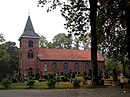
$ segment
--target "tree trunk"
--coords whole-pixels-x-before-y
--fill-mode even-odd
[[[128,65],[130,66],[130,5],[127,5],[126,8],[125,13],[126,11],[126,20],[127,32],[126,39],[127,37],[126,41],[127,39],[127,45],[128,57],[129,61]],[[130,74],[129,73],[129,75],[130,75]]]
[[[94,85],[98,85],[99,83],[98,75],[98,71],[97,56],[97,39],[96,26],[96,22],[97,8],[97,0],[89,0],[90,6],[90,18],[91,32],[91,58],[93,69],[93,81]]]

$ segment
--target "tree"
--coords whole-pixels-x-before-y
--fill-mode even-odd
[[[6,77],[8,75],[12,75],[16,72],[14,71],[18,72],[19,62],[19,50],[16,46],[16,43],[14,42],[9,42],[11,41],[4,43],[0,45],[0,76],[2,76]]]
[[[84,35],[85,36],[75,38],[74,41],[75,42],[77,42],[79,47],[77,48],[81,47],[79,48],[86,50],[90,50],[91,48],[91,39],[90,35],[92,34],[88,33]]]
[[[48,42],[46,39],[46,37],[42,35],[40,35],[40,47],[43,48],[47,48]]]
[[[74,38],[73,43],[74,46],[73,49],[78,49],[76,50],[80,49],[80,42],[78,38]]]
[[[130,13],[130,9],[129,0],[107,0],[109,1],[104,0],[100,0],[99,5],[100,6],[101,6],[98,11],[98,15],[97,20],[99,20],[97,24],[97,30],[99,34],[98,33],[98,37],[100,37],[100,40],[98,42],[100,43],[99,48],[101,48],[104,53],[107,54],[108,57],[112,57],[117,60],[117,61],[122,62],[124,68],[124,61],[127,61],[127,57],[130,63],[130,50],[129,52],[130,44],[130,23],[129,25],[130,14],[127,13]],[[124,75],[125,73],[125,68],[124,70]]]
[[[86,34],[83,36],[82,37],[78,36],[73,37],[73,49],[79,49],[90,50],[91,48],[91,42],[90,33]]]
[[[10,65],[8,64],[10,57],[10,56],[7,51],[5,46],[4,45],[0,45],[0,76],[1,78],[4,74],[4,77],[9,71],[9,69]]]
[[[1,42],[5,41],[4,37],[2,33],[0,33],[0,42]]]
[[[70,0],[70,5],[68,4],[64,4],[64,8],[63,8],[64,10],[62,12],[63,16],[68,20],[67,28],[68,26],[71,30],[71,33],[76,33],[82,37],[86,32],[86,30],[89,26],[87,27],[86,25],[90,23],[86,22],[90,20],[91,32],[91,57],[93,68],[93,81],[95,84],[99,84],[98,75],[97,57],[97,39],[96,24],[97,8],[97,0],[89,0],[89,2],[86,0]],[[87,3],[91,4],[90,5],[90,8],[88,7]],[[88,13],[90,12],[90,17]],[[65,14],[66,9],[67,11]],[[76,23],[76,27],[75,25]]]
[[[51,42],[50,41],[47,45],[48,48],[55,48],[54,44]]]
[[[98,71],[97,56],[97,37],[96,24],[97,10],[97,0],[89,0],[90,4],[90,18],[91,32],[91,57],[93,68],[93,81],[97,86],[99,84]]]
[[[71,37],[67,37],[65,33],[61,33],[57,35],[53,38],[53,46],[54,44],[55,48],[59,48],[70,49],[72,48],[72,38]]]
[[[63,6],[61,10],[62,15],[66,20],[65,27],[68,31],[69,34],[74,37],[74,44],[75,48],[74,46],[75,49],[79,49],[79,48],[82,43],[85,44],[85,39],[88,39],[84,37],[87,36],[90,31],[89,28],[90,24],[89,19],[89,13],[90,13],[88,9],[90,8],[88,8],[89,6],[89,2],[86,0],[69,0],[68,2],[63,4]]]
[[[2,80],[1,84],[5,87],[3,88],[7,88],[6,89],[10,87],[12,83],[9,79],[5,79],[3,80]]]
[[[49,8],[55,9],[57,5],[63,5],[61,4],[65,5],[69,13],[70,12],[74,12],[74,13],[70,15],[71,14],[67,13],[69,17],[69,14],[71,18],[64,17],[70,22],[75,22],[71,25],[76,24],[75,21],[79,20],[78,21],[79,26],[76,27],[72,26],[73,27],[69,29],[72,29],[72,32],[77,33],[82,36],[83,35],[85,34],[83,33],[87,31],[83,29],[83,26],[87,24],[87,22],[83,23],[84,20],[83,20],[81,16],[83,16],[84,15],[86,19],[87,17],[88,21],[90,18],[91,32],[91,57],[93,68],[93,76],[94,80],[93,80],[95,84],[98,84],[99,83],[98,76],[97,55],[97,38],[96,27],[96,23],[97,7],[97,0],[89,0],[89,2],[86,1],[88,0],[71,0],[67,1],[70,3],[66,5],[64,1],[62,4],[59,0],[51,0],[54,2],[44,0],[39,0],[39,4],[41,4],[46,5],[44,4],[49,3],[51,2],[52,4],[53,5]],[[80,11],[81,10],[85,11],[88,10],[90,11],[90,16],[86,17],[88,16]],[[69,4],[72,5],[73,10],[75,8],[77,8],[77,9],[73,11],[69,5]],[[91,4],[90,5],[90,8],[88,8],[87,3]],[[71,20],[72,17],[75,20]],[[73,4],[75,3],[76,5]],[[75,31],[77,32],[74,32]]]
[[[105,50],[107,46],[109,52],[111,52],[111,55],[109,55],[110,56],[112,55],[116,56],[118,56],[113,54],[115,53],[116,55],[116,52],[114,51],[118,51],[118,47],[119,49],[118,45],[115,45],[119,43],[118,42],[120,43],[120,39],[122,41],[123,39],[123,42],[125,37],[124,38],[121,36],[125,36],[125,34],[126,33],[122,31],[126,30],[121,28],[125,27],[124,23],[122,26],[122,21],[123,23],[122,19],[116,18],[117,17],[121,17],[118,13],[119,11],[117,7],[115,7],[119,4],[116,2],[115,1],[117,0],[110,1],[112,0],[107,1],[107,2],[103,0],[100,0],[101,4],[99,5],[101,6],[98,11],[98,15],[97,20],[100,20],[98,21],[97,22],[97,30],[99,34],[98,33],[98,37],[100,37],[99,41],[97,42],[103,43],[99,45],[102,45],[101,48],[106,47],[104,48]],[[114,50],[115,48],[116,50]],[[121,13],[122,15],[122,12]],[[105,42],[102,42],[103,41]],[[113,51],[115,52],[112,52]]]
[[[7,51],[10,56],[10,59],[8,63],[11,67],[10,66],[10,70],[9,70],[11,75],[13,75],[15,72],[18,73],[19,63],[19,51],[18,47],[17,47],[15,42],[7,41],[9,42],[4,43],[5,46]]]

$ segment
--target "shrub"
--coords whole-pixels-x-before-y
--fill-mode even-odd
[[[51,79],[47,81],[47,84],[48,88],[54,88],[56,83],[56,81],[52,79]]]
[[[73,87],[77,87],[76,88],[80,87],[80,80],[75,79],[73,82]]]
[[[35,75],[35,79],[38,80],[40,79],[40,75],[38,73]]]
[[[66,82],[71,81],[66,77],[62,76],[61,79],[61,81]]]
[[[73,71],[72,75],[72,78],[75,78],[75,73]]]
[[[4,79],[4,81],[3,79],[1,83],[4,87],[5,88],[9,88],[11,86],[12,82],[8,79]]]
[[[48,80],[46,79],[48,79],[48,75],[44,75],[44,79]]]
[[[71,78],[69,77],[71,77],[69,73],[64,74],[65,77],[69,79]]]
[[[29,86],[29,88],[33,88],[31,87],[34,86],[35,81],[34,80],[30,80],[27,82],[27,86]]]
[[[53,74],[48,74],[48,79],[47,77],[48,80],[55,79],[55,75]]]
[[[57,76],[56,81],[59,82],[60,82],[60,78],[61,77]]]

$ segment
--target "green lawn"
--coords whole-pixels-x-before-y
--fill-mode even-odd
[[[72,83],[68,82],[60,82],[56,83],[56,84],[55,88],[58,89],[73,89],[74,88]],[[9,89],[28,89],[27,82],[23,82],[25,83],[13,83]],[[35,82],[35,83],[32,89],[47,89],[47,85],[46,82]],[[84,86],[81,82],[81,86],[80,89],[93,88],[95,88],[95,86],[85,84]],[[0,83],[0,89],[4,89],[4,88]]]

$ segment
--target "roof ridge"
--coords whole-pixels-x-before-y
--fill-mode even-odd
[[[75,49],[70,49],[58,48],[44,48],[40,47],[40,49],[44,49],[57,50],[67,50],[80,51],[90,51],[92,50],[87,50]]]

